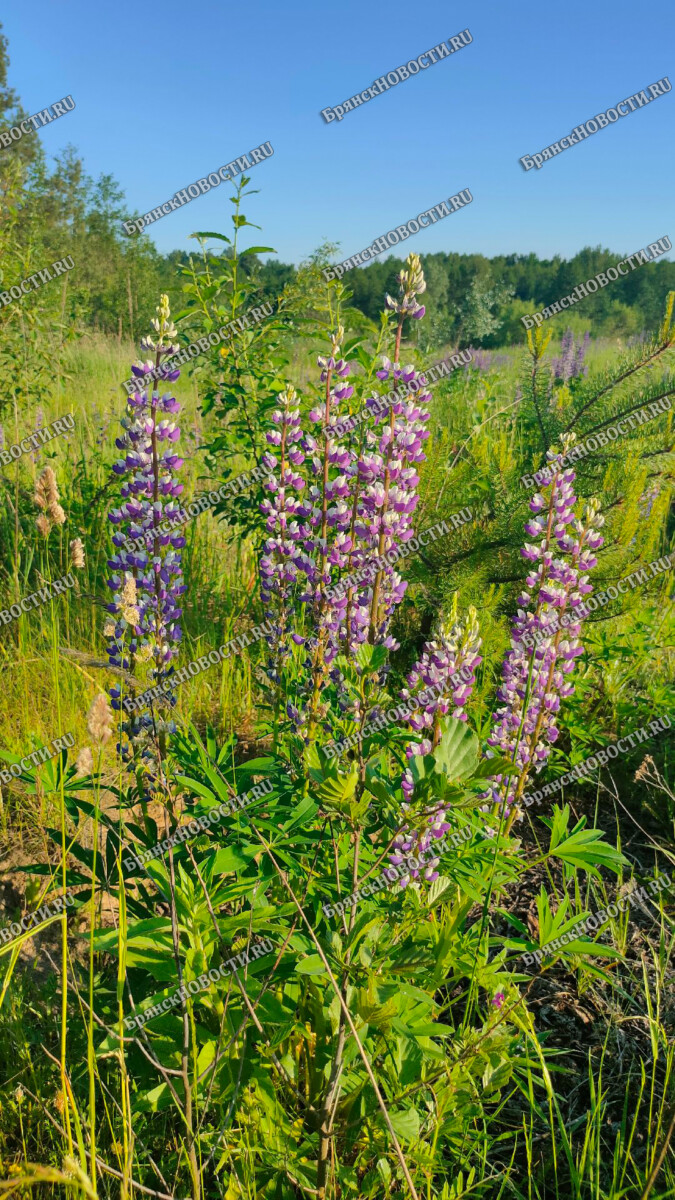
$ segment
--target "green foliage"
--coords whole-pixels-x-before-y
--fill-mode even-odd
[[[24,616],[0,632],[5,737],[0,762],[10,765],[63,729],[78,730],[77,748],[2,786],[0,822],[14,881],[30,876],[24,898],[7,890],[7,922],[68,887],[75,898],[73,920],[54,915],[0,944],[0,1172],[27,1195],[73,1190],[110,1199],[140,1190],[201,1200],[295,1200],[325,1185],[327,1199],[410,1195],[402,1161],[421,1199],[507,1196],[615,1200],[642,1193],[659,1162],[655,1196],[675,1189],[667,1146],[672,1086],[672,894],[551,952],[547,947],[608,901],[608,889],[673,858],[672,739],[653,735],[514,828],[488,837],[485,778],[510,769],[503,759],[482,760],[499,669],[525,569],[520,553],[530,491],[520,483],[570,428],[580,441],[660,396],[672,396],[672,263],[644,267],[582,304],[569,323],[619,335],[654,327],[654,337],[627,348],[593,347],[589,376],[556,382],[550,365],[559,322],[537,332],[508,360],[457,371],[436,386],[416,523],[420,529],[471,507],[472,521],[404,561],[409,587],[394,630],[400,645],[388,675],[384,649],[367,645],[340,663],[346,696],[371,711],[392,709],[405,672],[440,613],[477,605],[484,658],[465,723],[445,717],[433,755],[405,760],[405,725],[367,731],[340,757],[291,735],[284,713],[251,676],[264,648],[254,648],[181,690],[163,789],[150,806],[106,750],[92,774],[75,769],[75,754],[90,741],[84,716],[92,696],[113,679],[100,652],[100,601],[107,577],[109,472],[114,453],[106,423],[117,416],[127,337],[143,326],[160,289],[183,294],[180,341],[194,341],[270,299],[274,315],[204,354],[179,384],[189,395],[188,494],[203,474],[211,488],[260,462],[267,414],[289,373],[306,408],[307,362],[315,356],[317,334],[343,320],[359,401],[392,341],[390,323],[378,318],[383,291],[393,292],[400,263],[389,257],[327,288],[321,270],[338,248],[324,244],[298,269],[261,257],[274,251],[240,241],[255,229],[241,211],[248,179],[233,198],[232,231],[195,233],[200,252],[158,255],[147,238],[123,239],[118,218],[130,216],[114,179],[89,180],[73,152],[46,168],[37,139],[26,139],[1,164],[0,268],[7,283],[71,252],[78,272],[2,311],[3,416],[7,443],[33,431],[41,403],[46,421],[74,408],[78,434],[1,472],[0,609],[67,570],[69,536],[84,537],[88,562],[70,602]],[[562,708],[546,780],[674,708],[672,571],[610,602],[587,622],[575,693]],[[616,259],[606,251],[585,250],[570,261],[446,254],[424,255],[428,319],[405,329],[404,359],[423,363],[455,342],[522,342],[520,315],[547,304]],[[593,579],[599,591],[672,549],[672,415],[666,413],[579,461],[580,494],[601,496],[608,537]],[[260,489],[251,486],[187,527],[184,661],[205,653],[258,619],[251,542],[258,538]],[[437,879],[400,886],[390,871],[393,841],[402,829],[417,835],[441,805],[448,828]],[[57,471],[69,524],[46,547],[35,534],[34,475],[49,461]],[[4,48],[0,53],[0,114],[4,127],[21,111],[7,86]],[[306,650],[298,649],[286,677],[289,698],[300,680]],[[33,982],[25,961],[36,943],[50,955]],[[410,765],[415,790],[404,811],[401,770]],[[329,679],[320,699],[337,714],[338,692]],[[545,952],[542,970],[528,971],[522,955]],[[133,859],[161,843],[164,851],[140,868]],[[73,340],[92,327],[117,339]],[[336,716],[337,733],[352,736],[355,723]],[[149,1017],[142,1030],[123,1025],[135,1013]],[[188,985],[181,1002],[153,1011]],[[230,805],[261,784],[257,798]],[[614,808],[624,824],[612,834]]]

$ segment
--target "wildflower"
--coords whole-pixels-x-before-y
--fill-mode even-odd
[[[388,309],[402,316],[410,316],[416,319],[421,319],[425,313],[425,308],[417,303],[416,295],[423,293],[427,288],[418,254],[411,253],[406,260],[406,267],[400,272],[398,277],[400,293],[398,301],[387,294],[385,304]]]
[[[76,776],[83,777],[91,774],[93,770],[93,755],[90,746],[85,746],[80,751],[76,763]]]
[[[353,427],[338,411],[355,391],[348,379],[351,369],[340,353],[345,330],[339,326],[331,336],[331,354],[319,358],[321,392],[309,414],[314,430],[303,434],[295,391],[288,387],[281,395],[267,437],[269,449],[263,461],[270,473],[266,486],[269,496],[261,505],[269,532],[260,561],[262,599],[275,628],[268,640],[273,654],[268,677],[279,684],[283,667],[301,644],[305,655],[306,695],[295,696],[286,714],[298,731],[326,712],[321,696],[329,676],[340,690],[342,675],[334,663],[340,652],[352,657],[355,647],[367,641],[393,649],[398,645],[388,632],[394,609],[405,593],[406,585],[394,568],[399,546],[413,536],[413,515],[417,505],[418,465],[425,458],[421,446],[428,435],[425,381],[411,366],[403,368],[397,363],[404,317],[424,315],[414,296],[426,288],[418,256],[410,255],[400,277],[400,299],[392,305],[399,316],[394,363],[385,358],[377,379],[385,381],[391,376],[406,387],[393,401],[373,394],[366,402],[371,422]],[[297,624],[298,604],[310,614],[312,633],[306,637],[290,624]],[[367,581],[341,589],[339,575],[343,573]]]
[[[561,341],[561,356],[552,360],[552,368],[555,379],[562,383],[567,383],[570,379],[586,375],[588,371],[588,364],[583,363],[590,339],[590,335],[588,331],[584,334],[583,340],[575,347],[573,331],[568,328],[563,335]]]
[[[505,995],[502,991],[495,993],[492,999],[492,1005],[499,1009],[501,1008],[505,999]]]
[[[167,295],[162,295],[152,326],[158,337],[142,339],[140,349],[153,351],[154,360],[133,364],[131,369],[139,388],[127,397],[127,411],[121,422],[124,434],[115,441],[123,456],[113,465],[113,471],[124,480],[121,487],[122,504],[108,514],[114,529],[112,541],[116,551],[107,562],[112,572],[107,584],[114,596],[106,608],[113,619],[106,624],[110,666],[130,670],[137,661],[150,660],[149,676],[154,684],[161,684],[171,676],[181,637],[180,618],[182,614],[180,598],[184,590],[180,552],[186,541],[180,532],[160,533],[159,526],[173,521],[181,512],[176,500],[184,489],[174,476],[184,463],[175,450],[181,431],[174,418],[181,406],[169,390],[159,394],[159,388],[178,379],[180,371],[163,360],[178,351]],[[155,757],[147,743],[154,728],[151,714],[134,715],[121,726],[127,741],[119,747],[122,757],[133,766],[132,761],[142,757],[149,769]],[[121,688],[113,687],[110,693],[114,710],[121,709]],[[152,371],[159,377],[145,389],[142,379]],[[169,695],[164,703],[175,705],[175,696]]]
[[[529,504],[536,518],[527,522],[525,529],[537,541],[526,543],[520,555],[533,564],[526,577],[526,587],[518,598],[519,609],[513,624],[511,643],[502,667],[502,683],[497,695],[502,704],[494,713],[487,758],[497,753],[510,758],[517,772],[509,777],[495,776],[491,793],[493,800],[509,809],[519,800],[530,769],[541,770],[559,733],[555,718],[561,702],[575,691],[568,677],[583,649],[580,639],[581,619],[575,612],[592,589],[586,572],[597,564],[596,550],[604,543],[598,529],[605,523],[596,500],[588,501],[581,519],[575,516],[574,470],[562,468],[562,455],[549,450],[547,457],[551,475],[543,494],[537,494]],[[565,453],[572,440],[568,438],[563,448]]]
[[[465,622],[455,621],[456,603],[450,619],[442,623],[436,636],[425,645],[421,656],[407,677],[408,686],[399,693],[406,704],[416,706],[408,720],[412,730],[423,735],[419,742],[409,744],[406,748],[407,759],[432,753],[441,736],[441,718],[448,714],[465,722],[467,718],[465,707],[474,686],[476,669],[482,660],[478,652],[481,645],[476,609],[470,606]],[[426,828],[411,831],[406,824],[394,840],[390,862],[395,866],[400,864],[407,853],[425,854],[435,839],[440,839],[450,828],[443,805],[435,805],[426,812]],[[407,768],[401,780],[402,791],[408,801],[412,798],[414,783],[412,772]],[[424,878],[430,883],[438,877],[438,859],[431,859],[424,868]],[[415,868],[403,881],[404,886],[420,874]],[[402,812],[407,812],[408,804],[403,803]]]
[[[74,567],[80,569],[84,568],[85,564],[84,549],[83,544],[80,538],[76,538],[71,541],[69,546],[72,562]]]
[[[105,745],[111,738],[113,731],[113,714],[110,708],[108,698],[104,693],[100,693],[93,701],[88,714],[87,725],[88,730],[93,740],[101,745]]]

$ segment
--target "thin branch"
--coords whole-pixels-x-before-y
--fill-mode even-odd
[[[579,409],[563,432],[568,433],[583,414],[597,402],[603,395],[612,390],[644,366],[665,352],[671,345],[670,341],[664,345],[660,346],[657,350],[635,366],[631,367],[617,378],[609,383]]]

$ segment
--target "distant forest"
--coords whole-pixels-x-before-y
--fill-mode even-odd
[[[169,293],[174,311],[181,308],[179,268],[189,266],[190,252],[158,253],[148,235],[129,239],[121,230],[121,218],[131,218],[123,191],[111,175],[90,179],[76,150],[70,146],[49,165],[38,136],[25,136],[0,154],[0,286],[5,289],[54,260],[70,254],[76,264],[66,286],[50,293],[60,321],[75,329],[95,329],[116,335],[136,337],[147,325],[162,290]],[[571,259],[539,259],[535,254],[486,257],[478,254],[422,253],[423,237],[415,237],[404,245],[419,252],[427,282],[425,298],[429,319],[420,333],[422,349],[447,344],[493,347],[521,342],[525,333],[520,317],[554,302],[577,286],[641,247],[631,246],[612,251],[585,247]],[[667,292],[675,287],[675,262],[664,261],[639,267],[576,305],[570,314],[555,318],[559,327],[626,339],[656,325],[661,317]],[[352,270],[343,278],[353,295],[352,305],[366,317],[376,322],[384,291],[395,293],[402,260],[392,256]],[[261,297],[274,299],[299,273],[295,266],[250,255],[242,259],[242,269],[259,284]],[[0,35],[0,129],[14,126],[29,115],[8,82],[7,40]],[[328,261],[328,247],[320,247],[312,258],[313,266]],[[651,229],[646,237],[645,245],[665,232]]]

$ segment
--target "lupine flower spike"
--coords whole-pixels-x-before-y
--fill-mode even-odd
[[[415,297],[426,288],[417,255],[411,255],[400,275],[400,299],[392,303],[398,315],[394,364],[386,357],[377,377],[384,383],[391,377],[405,387],[403,397],[390,404],[373,395],[366,402],[371,414],[370,428],[360,423],[356,431],[339,411],[355,391],[348,379],[351,369],[340,353],[344,331],[340,326],[331,337],[331,355],[318,357],[321,393],[308,416],[315,430],[303,434],[295,392],[289,387],[280,396],[267,439],[270,450],[263,461],[271,472],[266,486],[271,497],[262,503],[269,534],[260,563],[262,599],[276,628],[270,639],[270,677],[277,683],[295,645],[304,646],[306,676],[311,680],[306,695],[298,694],[287,708],[287,716],[306,740],[309,726],[326,713],[320,696],[328,676],[339,687],[341,675],[334,662],[340,652],[351,656],[358,645],[368,641],[394,648],[389,628],[393,611],[404,595],[406,585],[394,569],[397,547],[413,537],[413,514],[417,504],[418,464],[423,461],[422,442],[428,436],[425,381],[412,367],[400,368],[398,358],[404,317],[425,314]],[[349,576],[367,567],[368,584],[336,589],[342,574]],[[298,629],[298,604],[311,613],[311,632],[306,637]],[[348,431],[343,442],[340,427]]]
[[[450,619],[441,623],[438,634],[425,645],[421,656],[407,677],[408,687],[402,690],[401,697],[408,706],[418,700],[418,706],[409,719],[410,726],[421,738],[406,747],[407,758],[432,753],[441,738],[441,717],[448,715],[463,721],[467,720],[465,707],[475,684],[475,670],[482,660],[478,652],[481,646],[476,609],[470,606],[465,622],[456,621],[456,603]],[[425,853],[436,839],[440,839],[450,829],[443,806],[439,804],[428,810],[422,829],[412,830],[405,824],[393,843],[394,853],[389,857],[393,866],[402,863],[404,855]],[[414,787],[412,772],[407,768],[400,785],[407,801],[411,801]],[[431,859],[424,870],[424,878],[431,883],[438,875],[438,860]],[[419,875],[419,870],[413,870],[403,881],[404,886]],[[404,815],[410,806],[405,802],[402,807]]]
[[[174,476],[184,462],[175,449],[181,432],[174,418],[180,407],[170,389],[159,395],[159,388],[178,379],[180,371],[162,361],[180,349],[173,341],[177,332],[171,320],[168,296],[162,295],[152,326],[158,337],[141,340],[141,349],[153,352],[155,361],[132,364],[132,372],[138,381],[138,389],[128,397],[127,413],[121,422],[124,432],[115,442],[122,455],[112,468],[124,481],[121,488],[122,504],[108,515],[115,529],[112,538],[116,551],[108,563],[112,573],[108,583],[114,597],[107,607],[111,617],[105,627],[110,665],[132,672],[137,662],[150,662],[149,676],[155,684],[166,680],[173,672],[172,662],[178,652],[181,637],[180,598],[184,590],[180,552],[186,541],[179,532],[159,533],[160,524],[180,511],[176,499],[184,489]],[[158,729],[154,714],[147,713],[124,722],[121,728],[132,746],[125,743],[118,748],[123,757],[137,765],[142,758],[148,767],[156,760],[152,743]],[[142,380],[154,368],[160,368],[159,379],[146,389]],[[120,687],[111,688],[112,707],[120,710]],[[167,702],[175,705],[173,695]]]
[[[526,543],[520,555],[533,565],[526,579],[526,588],[518,598],[519,609],[513,624],[511,646],[505,658],[498,698],[503,703],[494,713],[487,757],[496,753],[510,758],[517,772],[508,778],[496,774],[489,797],[507,809],[507,830],[519,814],[518,805],[529,772],[541,770],[559,733],[555,720],[562,701],[575,690],[569,678],[583,649],[580,639],[581,621],[574,612],[592,590],[587,572],[597,564],[596,552],[604,542],[599,530],[604,523],[597,500],[589,500],[580,519],[575,515],[574,470],[562,467],[562,455],[549,450],[547,457],[551,478],[547,486],[530,501],[532,516],[524,528],[532,541]],[[568,438],[563,445],[564,454],[574,439]]]

